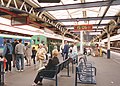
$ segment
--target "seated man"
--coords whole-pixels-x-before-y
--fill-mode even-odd
[[[45,67],[45,69],[40,70],[37,75],[34,81],[34,84],[31,86],[42,85],[42,81],[44,76],[45,78],[45,76],[54,77],[54,72],[50,72],[46,71],[48,72],[44,71],[45,70],[55,70],[55,67],[58,63],[59,65],[59,59],[57,58],[58,54],[58,50],[56,49],[55,48],[52,52],[52,56],[53,56],[51,59],[50,58],[48,63]],[[43,77],[41,77],[39,76],[43,76]]]

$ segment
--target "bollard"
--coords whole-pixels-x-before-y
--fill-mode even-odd
[[[0,61],[0,86],[4,86],[4,62],[2,61]]]

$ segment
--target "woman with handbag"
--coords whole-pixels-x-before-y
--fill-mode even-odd
[[[43,48],[43,44],[39,44],[39,47],[36,54],[37,60],[38,62],[39,60],[39,68],[43,67],[43,62],[45,58],[46,51],[44,47]]]

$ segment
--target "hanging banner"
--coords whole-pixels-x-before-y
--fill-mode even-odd
[[[93,26],[94,25],[89,24],[87,25],[75,25],[74,27],[74,31],[78,31],[85,30],[92,30]]]

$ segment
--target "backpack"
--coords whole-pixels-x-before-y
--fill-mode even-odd
[[[7,47],[6,54],[7,56],[10,52],[10,49],[8,48],[8,44]]]

